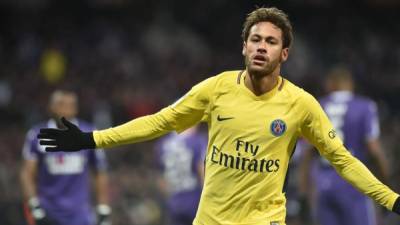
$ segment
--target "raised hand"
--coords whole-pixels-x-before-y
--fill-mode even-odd
[[[67,120],[64,117],[60,119],[62,123],[67,129],[42,128],[37,136],[39,140],[39,144],[46,146],[45,150],[49,152],[53,152],[62,151],[69,152],[78,151],[84,149],[94,149],[96,146],[94,141],[92,132],[82,132],[78,127]]]

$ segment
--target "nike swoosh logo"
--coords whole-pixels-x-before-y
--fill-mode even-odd
[[[218,114],[217,119],[218,121],[222,121],[227,120],[234,119],[234,117],[222,117],[219,115]]]

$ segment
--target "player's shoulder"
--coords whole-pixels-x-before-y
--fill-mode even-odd
[[[238,83],[242,74],[243,74],[243,70],[231,70],[229,71],[224,71],[220,73],[215,76],[215,81],[220,85],[230,85],[228,84],[234,85]]]
[[[227,92],[233,88],[238,85],[238,79],[240,79],[240,76],[242,72],[239,70],[234,70],[230,71],[225,71],[218,74],[210,77],[193,87],[193,89],[202,89],[206,88],[209,92],[214,94],[216,93],[220,93]]]
[[[375,101],[372,99],[366,96],[358,94],[355,94],[354,97],[355,100],[363,104],[369,105],[370,104],[375,104]]]
[[[293,83],[287,79],[285,78],[283,78],[282,83],[283,81],[281,91],[284,96],[285,94],[285,98],[290,99],[294,102],[301,101],[309,101],[310,99],[314,99],[314,97],[309,93],[302,88]]]
[[[225,71],[221,72],[215,76],[218,77],[220,79],[229,79],[229,80],[233,78],[236,78],[245,71],[243,70],[228,70],[230,71]]]
[[[358,106],[358,108],[365,110],[372,111],[377,111],[377,106],[376,102],[372,99],[366,96],[360,95],[355,95],[353,102]]]
[[[289,80],[286,78],[282,77],[282,90],[284,90],[288,92],[295,93],[297,94],[305,90],[302,89],[302,88],[293,83]]]
[[[317,100],[312,94],[300,87],[286,80],[285,82],[287,87],[282,89],[285,90],[286,94],[291,100],[292,105],[294,109],[306,114],[309,114],[310,112],[314,112],[318,111],[318,108],[320,108],[320,104]]]

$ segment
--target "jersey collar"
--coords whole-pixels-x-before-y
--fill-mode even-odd
[[[274,96],[277,92],[281,91],[285,82],[283,78],[280,76],[278,76],[278,84],[271,90],[259,96],[257,96],[250,90],[246,87],[244,81],[247,75],[246,71],[242,71],[238,74],[238,78],[237,82],[243,92],[250,97],[255,100],[266,100]]]

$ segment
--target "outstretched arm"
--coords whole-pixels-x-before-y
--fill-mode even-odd
[[[114,128],[91,132],[83,132],[74,125],[65,119],[62,119],[62,123],[68,128],[64,130],[46,128],[41,130],[38,136],[41,145],[47,145],[46,151],[77,151],[83,149],[92,149],[102,147],[110,147],[149,140],[165,134],[173,130],[180,132],[198,123],[204,116],[209,105],[211,96],[215,85],[215,77],[211,77],[195,86],[183,97],[171,106],[167,107],[155,114],[138,118]]]
[[[323,156],[330,161],[340,175],[357,189],[363,193],[369,196],[380,204],[390,210],[400,214],[400,200],[399,195],[383,184],[357,159],[344,147],[342,142],[336,133],[328,118],[316,100],[311,95],[307,94],[300,99],[304,115],[304,119],[301,128],[301,134],[316,147]]]
[[[366,166],[353,156],[343,146],[332,152],[328,153],[323,153],[323,156],[328,159],[340,176],[350,183],[357,189],[361,192],[367,195],[388,209],[395,212],[400,214],[400,202],[399,195],[394,192],[388,187],[382,183],[368,170]]]

